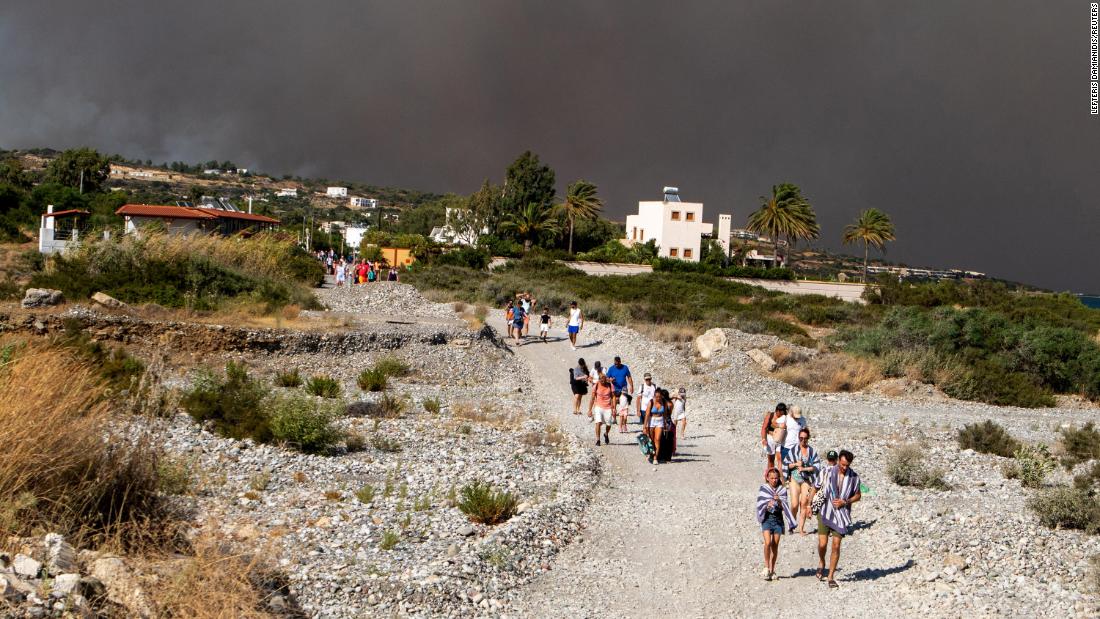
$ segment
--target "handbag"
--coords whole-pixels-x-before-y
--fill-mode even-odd
[[[814,496],[810,505],[812,515],[819,515],[826,499],[824,491],[819,491]]]

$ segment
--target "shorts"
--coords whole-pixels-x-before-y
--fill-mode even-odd
[[[648,428],[659,428],[664,429],[665,425],[665,421],[663,417],[657,416],[651,416]]]
[[[764,532],[770,532],[779,535],[783,535],[784,533],[783,527],[781,522],[774,520],[766,519],[761,525],[761,530]]]
[[[549,329],[549,325],[545,323],[540,323],[540,327],[539,329],[540,333],[548,333]]]
[[[523,329],[524,325],[524,323],[521,319],[520,321],[513,321],[512,326],[513,329],[517,329],[519,330]]]
[[[817,520],[818,523],[817,532],[819,536],[831,536],[839,538],[843,538],[844,534],[830,528],[824,523],[820,515],[818,515]]]
[[[588,391],[586,382],[583,380],[574,380],[571,385],[572,393],[575,395],[587,395]]]
[[[677,422],[681,420],[687,420],[687,415],[686,410],[673,414],[672,421]]]
[[[579,333],[579,325],[569,325],[567,328],[568,333],[573,334],[575,334]]]
[[[767,438],[767,451],[768,455],[773,455],[777,452],[775,451],[780,448],[779,444],[769,435]]]
[[[613,422],[612,408],[604,408],[596,405],[592,410],[593,415],[592,419],[594,423],[603,423],[610,426]]]

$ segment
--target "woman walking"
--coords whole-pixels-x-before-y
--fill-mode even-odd
[[[769,468],[765,474],[765,483],[760,486],[756,503],[756,515],[762,531],[764,551],[764,567],[762,574],[765,580],[770,581],[776,578],[775,572],[779,543],[784,532],[794,529],[794,519],[791,513],[786,490],[780,483],[780,471],[775,468]]]
[[[676,431],[674,437],[674,448],[673,455],[678,455],[678,440],[681,438],[686,438],[686,425],[687,421],[686,404],[686,388],[680,387],[676,395],[672,396],[672,414],[671,418],[672,422],[676,427]]]
[[[667,391],[657,389],[646,410],[643,429],[654,444],[654,452],[648,456],[649,461],[655,465],[659,465],[661,457],[661,438],[666,428],[670,425],[669,418],[671,411]]]
[[[805,536],[805,521],[808,515],[815,491],[816,479],[821,462],[820,457],[808,443],[811,434],[809,428],[802,428],[798,433],[798,445],[787,451],[784,461],[784,466],[788,476],[789,482],[790,501],[795,515],[798,519],[798,529],[800,534]]]
[[[583,396],[587,395],[590,372],[588,367],[584,359],[580,358],[577,362],[577,367],[570,369],[571,389],[573,396],[573,415],[579,415]]]

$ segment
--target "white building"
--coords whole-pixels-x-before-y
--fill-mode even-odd
[[[365,227],[349,226],[344,229],[344,237],[346,244],[350,247],[359,247],[362,241],[362,239],[368,228]]]
[[[377,199],[361,197],[351,197],[349,200],[349,206],[352,208],[366,208],[373,209],[378,207],[378,201]]]
[[[82,231],[86,230],[86,217],[90,214],[89,211],[75,209],[56,211],[54,205],[48,205],[46,213],[40,216],[39,242],[39,252],[45,254],[52,254],[64,251],[70,245],[78,244]]]
[[[694,262],[699,260],[702,235],[713,233],[713,223],[703,223],[703,203],[681,202],[677,187],[665,187],[663,201],[639,201],[638,215],[627,215],[625,244],[644,243],[654,239],[659,248],[659,256],[663,257],[676,258]]]
[[[278,190],[275,194],[276,197],[297,197],[298,192],[297,188],[292,187],[290,188],[282,188]]]
[[[332,186],[326,188],[326,197],[347,197],[348,193],[347,187],[330,187]]]
[[[446,220],[445,225],[434,227],[428,238],[438,243],[461,245],[475,245],[479,236],[489,234],[489,229],[486,225],[479,233],[470,226],[463,224],[462,219],[466,209],[456,209],[448,207],[446,211]]]

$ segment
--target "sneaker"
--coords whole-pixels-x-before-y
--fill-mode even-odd
[[[765,580],[770,580],[770,572],[767,568],[763,568],[761,572],[761,577]]]

